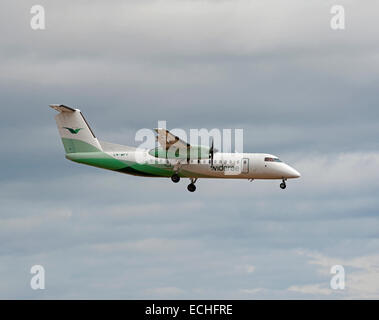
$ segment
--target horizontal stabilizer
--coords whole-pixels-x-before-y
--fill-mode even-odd
[[[59,112],[72,112],[79,111],[78,109],[74,109],[70,107],[64,105],[52,104],[53,105],[48,105],[52,108]]]

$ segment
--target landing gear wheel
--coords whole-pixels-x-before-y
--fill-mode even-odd
[[[286,183],[284,182],[283,181],[280,185],[281,190],[282,189],[285,189],[286,187]]]
[[[188,191],[193,192],[197,189],[196,188],[195,184],[191,183],[187,186]]]
[[[172,182],[177,183],[180,181],[180,178],[178,174],[173,174],[171,177]]]

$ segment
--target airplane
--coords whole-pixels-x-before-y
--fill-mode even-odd
[[[63,105],[53,104],[49,106],[59,112],[55,117],[59,132],[65,151],[65,157],[70,160],[79,163],[132,175],[148,177],[162,177],[171,178],[172,182],[177,183],[183,178],[189,178],[190,182],[187,188],[191,193],[196,190],[195,182],[199,179],[207,178],[246,179],[252,181],[256,179],[281,179],[280,188],[285,190],[287,179],[300,178],[300,173],[274,155],[262,153],[223,153],[214,148],[213,139],[210,147],[190,145],[164,128],[155,128],[160,146],[152,149],[144,149],[111,143],[98,140],[80,110]]]

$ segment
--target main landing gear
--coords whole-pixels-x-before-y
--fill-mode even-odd
[[[180,176],[176,173],[174,173],[171,177],[172,182],[177,183],[180,181]]]
[[[286,185],[285,180],[287,179],[283,179],[281,185],[280,183],[280,187],[281,189],[285,189],[286,187]]]
[[[195,182],[197,181],[197,178],[190,178],[191,182],[187,187],[188,191],[193,192],[196,190]]]
[[[195,182],[196,184],[197,178],[190,178],[191,183],[187,186],[187,188],[189,192],[194,192],[196,189]],[[172,182],[177,183],[180,181],[180,176],[176,173],[174,173],[171,177]]]

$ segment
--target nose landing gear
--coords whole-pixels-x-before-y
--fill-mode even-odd
[[[283,189],[287,188],[286,187],[285,179],[283,179],[281,185],[280,183],[280,188]]]
[[[191,182],[187,187],[187,188],[189,192],[194,192],[196,189],[195,183],[197,180],[197,178],[190,178]]]

